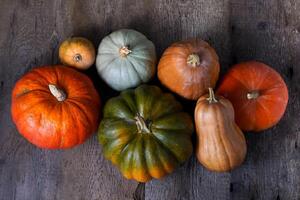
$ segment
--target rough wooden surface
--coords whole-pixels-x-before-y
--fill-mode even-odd
[[[159,200],[188,199],[222,200],[226,199],[247,200],[257,199],[266,200],[280,199],[299,200],[300,194],[300,112],[300,0],[185,0],[178,1],[166,0],[51,0],[2,0],[0,7],[0,185],[0,199],[6,200],[75,199],[136,199]],[[173,42],[184,38],[199,37],[209,41],[216,49],[219,55],[222,67],[222,75],[234,63],[245,60],[254,59],[261,60],[275,68],[283,77],[288,86],[290,98],[286,114],[277,126],[260,134],[246,133],[248,152],[246,162],[239,168],[230,173],[214,173],[208,171],[198,164],[194,156],[173,174],[161,180],[155,180],[145,184],[141,184],[123,179],[118,171],[107,161],[103,157],[95,136],[91,137],[86,143],[73,149],[64,151],[48,151],[35,148],[19,135],[10,118],[10,96],[14,83],[26,72],[35,66],[58,63],[57,52],[59,43],[67,37],[74,35],[88,37],[97,46],[103,37],[112,31],[120,28],[133,28],[143,33],[155,43],[159,55]],[[117,94],[102,83],[94,67],[86,73],[92,78],[104,100]],[[192,116],[194,103],[181,100]],[[152,83],[159,83],[155,79]]]

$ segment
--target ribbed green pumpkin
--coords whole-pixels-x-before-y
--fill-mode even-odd
[[[103,145],[104,157],[116,165],[125,177],[129,179],[134,179],[140,182],[145,182],[153,178],[160,178],[170,173],[178,166],[190,157],[192,153],[192,147],[191,136],[194,129],[191,117],[186,113],[182,112],[182,107],[171,94],[163,93],[157,86],[152,86],[142,85],[134,90],[130,89],[122,92],[120,96],[110,99],[106,104],[104,108],[104,116],[100,124],[98,135],[99,142]]]

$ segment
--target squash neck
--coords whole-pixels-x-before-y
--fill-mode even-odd
[[[148,122],[138,113],[135,117],[137,129],[138,129],[138,133],[142,133],[147,134],[151,133],[150,126],[151,126],[151,122],[146,123]]]
[[[206,99],[210,102],[208,103],[218,103],[218,101],[215,96],[214,92],[212,88],[208,88],[209,92],[209,97]]]
[[[53,84],[49,84],[48,87],[52,95],[60,102],[64,101],[67,97],[67,96],[64,90],[63,90],[59,88],[55,85]]]
[[[124,46],[119,49],[119,53],[121,57],[125,57],[129,55],[132,51],[127,47],[129,46]]]
[[[187,64],[191,65],[192,67],[196,67],[200,65],[201,61],[199,55],[195,53],[190,54],[187,58]]]

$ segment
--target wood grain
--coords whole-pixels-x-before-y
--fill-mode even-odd
[[[257,199],[268,200],[277,199],[300,200],[300,122],[300,81],[300,0],[251,0],[213,0],[209,1],[199,0],[73,0],[66,1],[62,0],[2,0],[0,8],[0,136],[0,200],[78,199],[136,199],[159,200],[188,199],[222,200],[231,199],[244,200]],[[155,180],[142,184],[126,180],[121,175],[103,156],[95,135],[82,145],[70,150],[60,151],[51,151],[38,149],[29,143],[19,135],[10,118],[10,95],[15,82],[25,73],[35,66],[58,63],[57,53],[59,44],[66,38],[72,36],[83,36],[88,38],[97,46],[105,35],[120,28],[133,28],[143,33],[154,42],[159,57],[168,45],[175,41],[192,37],[197,37],[207,40],[216,50],[220,58],[222,75],[232,64],[245,60],[253,59],[260,60],[270,65],[282,75],[288,86],[290,98],[286,114],[277,126],[260,134],[246,133],[248,153],[245,163],[239,168],[230,173],[216,173],[207,171],[196,160],[194,156],[172,174],[161,180]],[[102,82],[96,72],[95,66],[87,72],[93,80],[104,102],[109,98],[118,94]],[[185,108],[192,116],[195,103],[178,98],[183,103]],[[150,83],[159,85],[157,78]]]
[[[58,63],[57,54],[58,45],[63,39],[72,35],[82,35],[98,41],[102,38],[92,32],[103,33],[96,29],[102,29],[103,22],[95,9],[99,5],[99,14],[105,12],[101,5],[91,1],[87,4],[76,1],[65,4],[61,1],[16,1],[12,3],[7,2],[1,9],[1,30],[6,30],[1,32],[1,59],[2,63],[1,72],[1,94],[5,94],[1,98],[1,110],[0,171],[0,199],[6,200],[11,199],[37,200],[44,199],[132,199],[138,183],[123,179],[119,172],[107,161],[102,156],[101,149],[94,134],[85,144],[70,150],[60,151],[50,151],[38,149],[23,139],[16,130],[10,119],[10,94],[15,81],[23,74],[35,66]],[[82,12],[89,13],[89,17],[85,17]]]
[[[252,1],[231,1],[230,6],[232,10],[231,16],[232,32],[232,50],[233,62],[237,62],[252,59],[260,60],[268,64],[278,71],[283,77],[288,86],[289,92],[289,101],[287,110],[283,118],[278,125],[260,134],[247,133],[248,149],[248,156],[245,164],[238,170],[233,172],[231,176],[232,191],[231,194],[232,199],[300,199],[300,152],[298,147],[299,141],[299,130],[300,125],[298,121],[300,119],[299,106],[299,99],[300,95],[297,80],[299,80],[299,50],[300,35],[297,30],[300,26],[300,17],[299,13],[294,11],[300,8],[300,1]]]

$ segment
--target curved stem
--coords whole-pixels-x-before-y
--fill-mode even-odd
[[[120,48],[119,53],[121,57],[125,57],[133,51],[129,50],[130,49],[126,46],[124,46]]]
[[[150,129],[148,127],[143,117],[141,116],[139,115],[141,114],[137,114],[135,118],[137,127],[139,133],[151,133]]]
[[[258,98],[260,94],[259,95],[259,91],[252,91],[248,93],[247,94],[247,99],[249,99],[249,100]]]
[[[213,88],[208,88],[209,90],[209,97],[206,99],[210,102],[208,103],[217,103],[218,101],[215,97],[214,93]]]
[[[58,101],[64,101],[66,98],[66,94],[63,90],[58,88],[57,86],[53,84],[49,84],[48,86],[51,93]]]
[[[200,63],[200,58],[198,54],[194,53],[192,54],[190,54],[187,59],[187,64],[193,65],[191,66],[194,67],[195,67],[199,65]]]
[[[81,55],[77,53],[78,54],[75,54],[73,58],[75,61],[76,62],[80,62],[82,60],[82,56]]]

